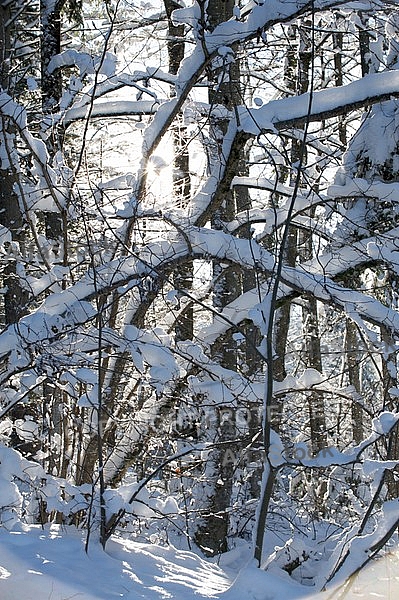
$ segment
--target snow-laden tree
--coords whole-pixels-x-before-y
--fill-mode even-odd
[[[395,4],[365,2],[355,7],[335,1],[223,4],[196,2],[188,7],[172,2],[145,4],[120,0],[112,2],[13,2],[1,5],[1,235],[3,329],[0,335],[1,433],[7,465],[0,473],[9,483],[10,504],[0,512],[4,526],[29,513],[29,519],[74,522],[91,532],[98,526],[103,545],[117,528],[138,535],[142,520],[161,535],[165,515],[181,544],[199,544],[201,551],[212,555],[252,538],[258,565],[274,565],[319,586],[364,564],[393,534],[398,524],[397,474],[396,348],[399,331],[396,284],[397,103],[399,85]]]

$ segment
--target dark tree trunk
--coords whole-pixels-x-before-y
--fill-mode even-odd
[[[0,224],[8,229],[11,233],[12,242],[19,244],[22,251],[25,235],[25,225],[16,188],[18,180],[18,170],[15,161],[19,161],[16,152],[16,133],[15,126],[9,118],[2,116],[1,121],[0,136],[6,157],[0,163]],[[28,295],[21,284],[18,272],[18,251],[9,244],[9,253],[7,265],[3,271],[3,286],[7,288],[4,298],[4,325],[15,323],[24,313]],[[13,39],[11,30],[12,26],[10,3],[0,5],[0,82],[1,88],[12,96],[14,92],[10,89],[11,81],[9,76]]]
[[[221,406],[215,413],[215,419],[217,423],[216,441],[233,444],[224,446],[222,450],[214,450],[208,464],[207,475],[212,490],[206,502],[207,508],[196,534],[196,542],[209,556],[228,550],[229,512],[232,491],[234,466],[239,450],[239,445],[231,442],[238,436],[235,421],[235,406]],[[209,67],[208,75],[214,86],[209,93],[210,106],[219,105],[231,109],[240,102],[240,66],[237,62]],[[243,291],[243,273],[238,266],[226,266],[214,260],[213,267],[214,288],[213,305],[217,311],[222,311],[224,307],[237,298]],[[211,221],[212,229],[223,230],[226,224],[234,219],[237,211],[248,208],[249,197],[244,190],[236,192],[230,190],[225,193],[222,205],[212,216]],[[238,346],[232,332],[228,331],[219,340],[213,351],[213,358],[226,368],[235,371],[239,369]],[[217,0],[209,3],[207,10],[207,17],[210,30],[214,29],[218,24],[230,18],[233,14],[234,0],[225,1]],[[227,130],[227,122],[219,119],[211,122],[210,132],[212,148],[211,161],[216,165],[219,159],[224,136]],[[245,146],[240,151],[239,163],[242,176],[245,172]]]

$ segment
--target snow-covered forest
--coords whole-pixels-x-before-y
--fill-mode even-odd
[[[396,543],[399,520],[399,430],[397,356],[399,331],[399,11],[395,1],[285,0],[90,0],[7,0],[0,2],[0,532],[11,536],[13,532],[76,531],[88,552],[93,544],[99,556],[124,541],[196,553],[203,565],[245,557],[253,565],[308,591],[330,589]]]

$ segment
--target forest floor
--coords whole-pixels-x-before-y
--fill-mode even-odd
[[[31,526],[10,532],[0,529],[0,600],[7,600],[130,600],[202,600],[206,599],[235,600],[351,600],[383,598],[389,600],[399,598],[399,550],[376,561],[340,589],[312,596],[311,588],[300,585],[283,572],[275,574],[257,569],[243,551],[230,555],[230,560],[224,560],[224,565],[203,559],[193,552],[182,551],[171,546],[143,543],[114,537],[109,541],[105,553],[93,537],[90,541],[88,553],[85,552],[85,538],[82,532],[57,526],[45,527]]]

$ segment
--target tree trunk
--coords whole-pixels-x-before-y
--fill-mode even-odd
[[[174,195],[182,210],[186,207],[190,198],[191,184],[189,165],[189,154],[187,142],[186,128],[184,124],[182,114],[177,118],[177,125],[173,132],[174,159],[173,172],[173,181]],[[188,260],[174,275],[173,279],[182,307],[175,326],[175,337],[176,341],[192,340],[194,332],[194,321],[193,302],[183,293],[192,291],[193,279],[193,262]],[[169,69],[171,74],[176,74],[184,57],[184,25],[174,24],[171,13],[181,5],[175,0],[164,0],[165,7],[168,20],[168,31],[169,37],[168,46]]]
[[[228,547],[229,515],[233,482],[234,465],[240,447],[232,441],[238,436],[235,424],[235,407],[226,405],[215,409],[216,433],[217,441],[221,443],[232,442],[232,444],[213,451],[206,470],[207,481],[211,488],[206,501],[207,508],[195,536],[196,541],[206,554],[212,555],[226,551]],[[209,91],[209,102],[211,106],[218,105],[231,109],[240,102],[240,67],[238,61],[209,69],[208,75],[215,86]],[[243,292],[243,283],[241,270],[236,266],[226,266],[214,260],[213,267],[214,288],[213,299],[213,306],[219,312]],[[238,210],[247,209],[249,198],[246,191],[239,191],[237,197],[235,192],[231,190],[225,194],[223,203],[212,217],[212,229],[223,230],[226,223],[233,220]],[[238,346],[232,331],[228,331],[219,340],[213,351],[213,358],[225,368],[235,371],[238,369]],[[211,31],[220,23],[230,18],[233,13],[234,1],[217,0],[208,4],[207,16]],[[211,162],[218,164],[223,138],[227,129],[227,122],[219,120],[211,122],[210,133],[212,147]],[[240,150],[239,164],[245,169],[245,147]]]
[[[7,288],[4,298],[4,325],[15,323],[24,313],[28,295],[22,286],[18,267],[19,259],[19,247],[22,254],[25,237],[25,225],[18,195],[16,190],[18,181],[18,157],[16,149],[16,132],[15,127],[10,118],[2,116],[0,133],[2,146],[4,154],[0,164],[0,224],[11,232],[12,244],[8,246],[9,251],[7,265],[3,271],[3,286]],[[10,87],[12,80],[9,76],[11,53],[13,38],[11,34],[12,20],[12,14],[9,3],[0,5],[0,80],[1,88],[13,97],[13,91]],[[23,269],[22,264],[19,269]]]

